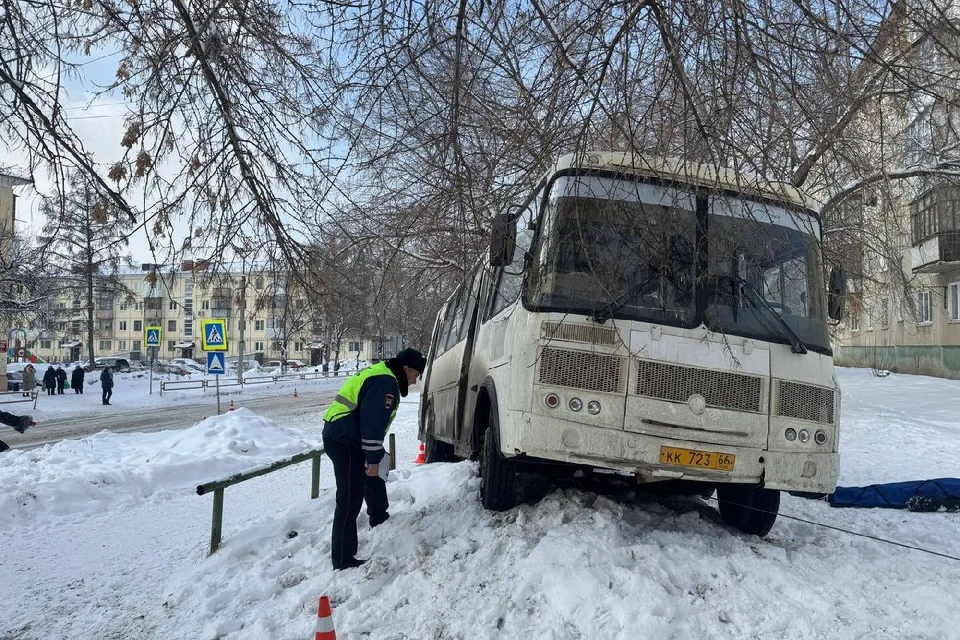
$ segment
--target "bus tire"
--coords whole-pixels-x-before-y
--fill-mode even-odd
[[[750,485],[738,484],[722,484],[717,487],[717,496],[719,512],[725,523],[747,534],[763,537],[770,531],[777,517],[780,501],[780,491]]]
[[[503,456],[499,449],[496,426],[491,425],[484,434],[480,463],[481,479],[480,494],[483,507],[495,511],[502,511],[512,508],[515,504],[517,475],[515,463]]]

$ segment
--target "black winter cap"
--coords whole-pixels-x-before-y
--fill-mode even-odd
[[[398,364],[410,367],[421,373],[424,371],[426,363],[426,359],[420,351],[412,348],[406,348],[399,352],[394,359]]]

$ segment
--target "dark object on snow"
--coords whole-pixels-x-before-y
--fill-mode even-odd
[[[295,530],[290,530],[292,531],[288,532],[287,537],[288,539],[292,539],[298,536],[298,532]]]
[[[940,511],[955,512],[960,511],[960,499],[956,498],[939,498],[915,495],[907,499],[906,504],[906,508],[911,511],[918,512],[935,512]]]
[[[829,500],[832,507],[887,508],[902,509],[907,508],[918,511],[925,510],[921,508],[910,508],[910,498],[928,498],[937,501],[937,505],[960,504],[960,478],[939,478],[938,479],[869,485],[864,487],[837,487]],[[915,507],[929,506],[934,503],[916,499],[913,503]]]

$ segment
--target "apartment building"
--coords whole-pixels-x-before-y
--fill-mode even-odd
[[[0,263],[9,264],[14,252],[16,240],[14,236],[16,217],[16,201],[17,197],[14,191],[15,187],[29,185],[31,181],[4,170],[0,166]],[[4,342],[8,351],[17,349],[20,333],[13,331],[5,331],[0,340]],[[0,391],[7,391],[6,368],[6,362],[4,358],[0,366]]]
[[[862,201],[864,233],[883,236],[887,242],[886,251],[864,249],[859,257],[862,276],[851,280],[848,316],[837,332],[836,359],[841,364],[960,378],[960,181],[949,170],[926,172],[889,184],[882,201]],[[956,152],[960,138],[960,112],[956,107],[960,92],[960,62],[946,51],[960,44],[955,27],[960,24],[960,12],[951,18],[944,14],[942,27],[919,33],[902,32],[897,51],[911,51],[910,80],[912,86],[925,88],[879,105],[883,113],[873,113],[874,121],[886,123],[885,144],[889,167],[936,167]],[[878,213],[886,205],[886,216]]]
[[[94,328],[96,356],[123,355],[131,359],[146,360],[150,355],[144,344],[145,327],[161,327],[161,344],[156,353],[158,359],[187,358],[201,360],[205,357],[200,348],[200,326],[203,319],[224,319],[227,331],[228,357],[239,357],[242,339],[244,357],[261,361],[280,360],[286,350],[286,357],[319,366],[338,352],[340,361],[388,358],[404,347],[402,335],[368,336],[357,330],[341,332],[339,344],[316,315],[306,297],[294,294],[288,300],[282,277],[256,267],[220,270],[213,276],[205,263],[184,262],[175,269],[149,264],[124,268],[118,276],[129,293],[115,296],[95,295]],[[40,357],[53,362],[85,360],[89,351],[85,348],[87,312],[82,300],[63,295],[49,301],[50,320],[43,326],[34,326],[31,348]]]

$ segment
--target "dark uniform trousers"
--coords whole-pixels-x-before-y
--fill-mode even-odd
[[[331,552],[334,568],[341,568],[355,557],[358,549],[357,518],[365,500],[371,527],[376,526],[387,519],[388,501],[385,482],[379,477],[365,476],[365,457],[360,444],[350,444],[324,437],[324,451],[333,464],[337,487],[336,502],[332,531]],[[389,464],[389,459],[385,456],[380,464]]]

